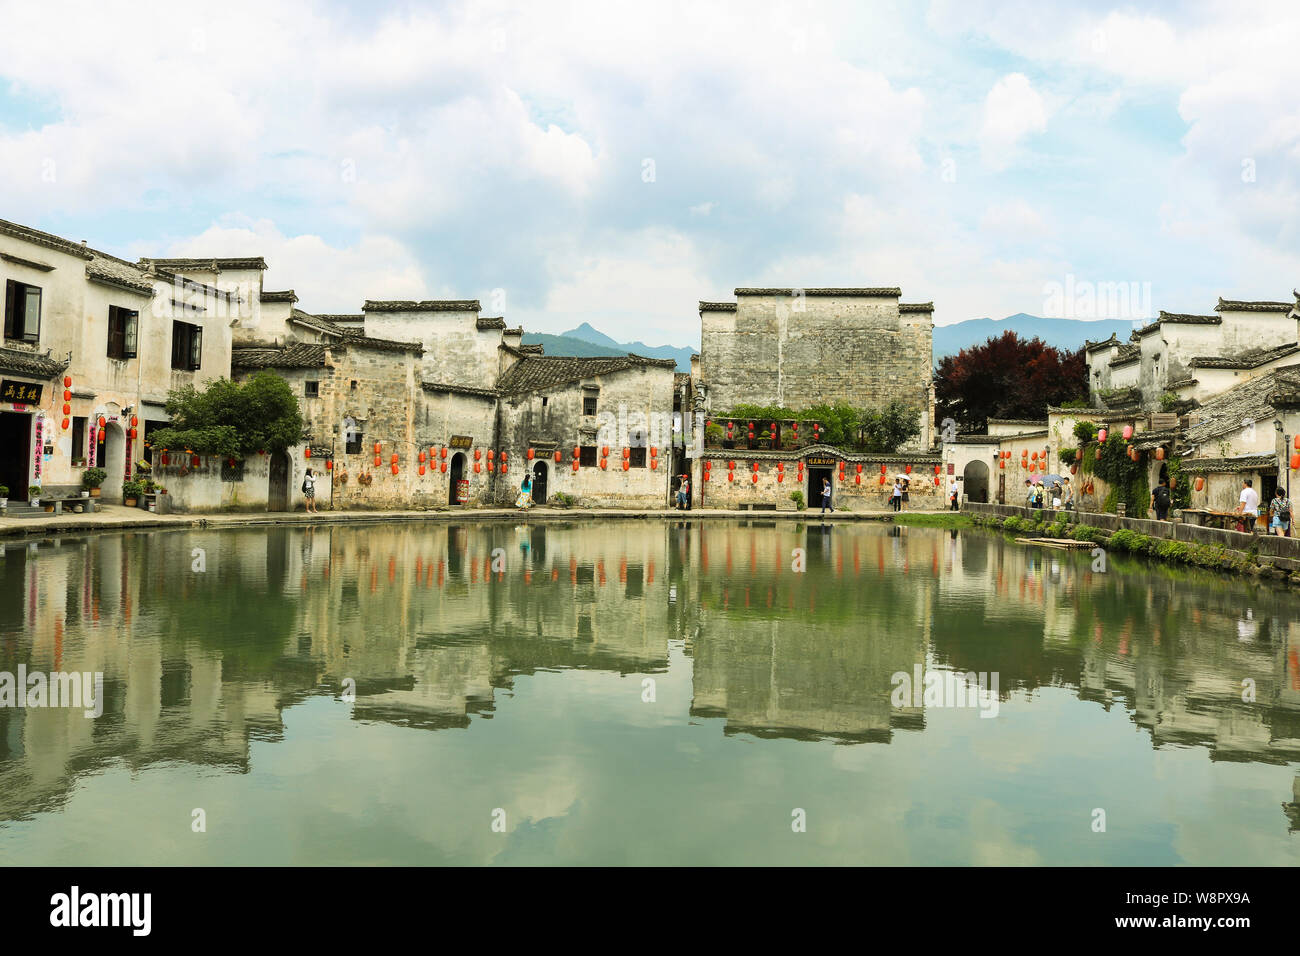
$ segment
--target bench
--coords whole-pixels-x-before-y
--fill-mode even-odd
[[[83,506],[85,513],[94,513],[96,509],[94,504],[95,498],[83,497],[79,495],[66,495],[51,497],[42,496],[40,500],[42,509],[47,504],[53,504],[53,513],[57,515],[62,513],[63,505],[74,507],[79,504]]]

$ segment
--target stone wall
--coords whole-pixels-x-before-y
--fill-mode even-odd
[[[921,434],[911,447],[930,446],[930,394],[932,371],[932,314],[927,311],[900,312],[897,294],[815,294],[806,291],[803,298],[786,294],[749,293],[738,289],[736,309],[701,307],[701,378],[708,385],[711,410],[720,413],[739,403],[775,404],[797,409],[816,404],[844,402],[859,408],[881,408],[898,399],[917,411]]]
[[[704,460],[710,462],[709,479],[704,481],[704,468],[697,468],[692,502],[698,507],[728,509],[759,508],[793,512],[797,508],[789,496],[794,490],[802,491],[807,507],[821,509],[821,485],[810,465],[804,472],[804,479],[799,481],[798,458],[751,458],[709,454]],[[891,511],[889,497],[896,474],[905,474],[906,463],[895,461],[886,464],[886,482],[881,483],[880,463],[875,461],[846,462],[845,478],[840,480],[838,466],[831,469],[832,507],[853,511]],[[946,477],[940,474],[941,486],[934,485],[936,459],[926,458],[912,464],[908,506],[917,510],[930,510],[946,507]],[[784,471],[778,469],[778,462],[784,462]]]

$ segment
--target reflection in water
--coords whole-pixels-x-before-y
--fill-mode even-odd
[[[1026,549],[990,534],[900,527],[682,521],[655,523],[507,524],[128,533],[5,547],[0,562],[0,671],[102,671],[104,716],[87,721],[78,710],[0,708],[0,856],[29,862],[993,862],[1295,863],[1300,822],[1300,648],[1295,598],[1284,592],[1112,557],[1109,573],[1093,573],[1089,554]],[[892,675],[916,669],[999,674],[999,717],[891,701]],[[221,805],[241,831],[196,847],[158,830],[170,816],[186,835],[191,806]],[[500,805],[517,815],[506,843],[470,824]],[[790,807],[813,806],[808,840],[784,847]],[[1090,833],[1088,813],[1107,807],[1112,839]]]

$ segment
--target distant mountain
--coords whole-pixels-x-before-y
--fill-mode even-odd
[[[522,344],[543,344],[545,354],[567,356],[623,356],[630,352],[653,358],[670,358],[676,361],[678,372],[690,373],[690,357],[697,351],[687,347],[649,346],[640,341],[621,343],[584,322],[578,327],[560,335],[537,333],[524,333]]]
[[[1097,341],[1106,339],[1114,332],[1121,341],[1127,341],[1129,335],[1135,327],[1131,320],[1085,320],[1037,317],[1022,312],[1000,320],[985,318],[967,320],[945,326],[936,326],[933,335],[933,354],[936,361],[948,355],[954,355],[964,348],[985,343],[988,338],[998,336],[1009,329],[1023,338],[1039,337],[1049,345],[1068,350],[1080,349],[1086,340]]]

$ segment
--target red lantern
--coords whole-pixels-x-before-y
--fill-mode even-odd
[[[506,462],[508,458],[507,452],[503,450],[500,452],[499,459],[502,462]]]
[[[1101,451],[1099,448],[1095,450],[1094,456],[1096,460],[1100,460],[1101,456]]]
[[[308,445],[304,450],[304,454],[305,458],[310,459],[311,457],[311,449]]]
[[[326,470],[332,470],[333,466],[332,459],[326,459],[325,466]]]
[[[941,474],[940,473],[940,467],[941,466],[938,465],[934,466],[934,473],[937,475]]]
[[[607,457],[609,452],[608,446],[601,446],[601,457]]]
[[[1125,425],[1122,430],[1122,435],[1126,441],[1132,438],[1133,432],[1133,427],[1130,425]]]
[[[62,426],[63,430],[67,430],[70,424],[69,418],[63,418],[62,421]]]
[[[424,476],[426,472],[426,467],[423,463],[419,465],[418,472],[420,476]]]
[[[1005,460],[1000,460],[999,463],[999,468],[1004,470],[1005,468]],[[882,481],[883,483],[883,479],[882,477]]]
[[[579,463],[576,459],[572,463],[572,470],[576,473],[579,469]]]
[[[879,484],[882,485],[884,484],[886,479],[884,475],[879,476]]]
[[[448,454],[448,449],[445,447],[441,447],[439,453],[439,458],[445,460]]]
[[[64,384],[65,388],[70,388],[73,379],[69,376],[64,376]]]
[[[1105,442],[1107,437],[1108,433],[1107,429],[1103,428],[1098,431],[1097,438],[1099,442]]]
[[[785,462],[777,462],[777,468],[778,472],[783,472],[785,467]]]
[[[727,477],[729,482],[734,482],[734,472],[729,471]]]
[[[169,464],[169,456],[165,452],[162,456],[162,463],[165,467]]]
[[[397,463],[399,459],[397,453],[393,453],[390,457],[390,463],[395,464]]]
[[[1070,467],[1070,472],[1072,475],[1077,474],[1078,466],[1077,464],[1072,464]]]
[[[554,460],[556,463],[560,463],[562,459],[562,453],[557,449],[554,453]]]
[[[426,460],[426,456],[425,452],[421,451],[418,456],[418,460],[422,465]]]
[[[495,461],[488,461],[486,466],[489,473],[493,473],[495,469]]]
[[[130,428],[130,436],[133,440],[137,438],[137,428]]]
[[[1300,432],[1294,438],[1293,443],[1296,450],[1300,450]]]
[[[574,446],[572,450],[572,458],[577,461],[580,457],[580,449],[578,446]]]
[[[72,394],[68,388],[63,391],[63,400],[66,402],[71,400]]]
[[[912,466],[913,465],[909,464],[905,466],[905,472],[909,474],[912,472]]]
[[[375,455],[378,456],[381,452],[381,444],[375,441],[373,449]]]
[[[759,470],[759,463],[756,461],[751,463],[752,470],[756,472]]]
[[[374,467],[381,467],[382,462],[380,455],[376,454],[374,457]]]
[[[734,471],[735,465],[734,460],[729,460],[727,464],[728,470]]]
[[[1292,454],[1290,461],[1290,466],[1292,470],[1300,469],[1300,452]]]
[[[1163,461],[1165,458],[1165,450],[1162,446],[1156,448],[1155,452],[1155,456],[1157,460]]]
[[[102,415],[98,419],[98,426],[101,430],[105,428],[106,424],[106,420]]]
[[[758,474],[754,472],[751,476],[752,483],[757,483],[758,479]]]
[[[475,461],[473,465],[473,470],[475,474],[481,473],[482,465],[480,461]]]
[[[777,479],[778,483],[783,483],[784,478],[784,474],[782,473],[778,473],[777,475]]]
[[[69,403],[64,403],[62,407],[62,413],[65,415],[70,415],[71,407]]]
[[[487,452],[487,457],[488,461],[494,461],[494,450],[490,449]]]
[[[657,451],[657,446],[651,446],[650,450],[650,454],[652,458],[657,456],[658,452]]]
[[[138,418],[135,416],[131,416],[131,426],[135,427],[138,426]]]
[[[193,455],[192,458],[191,463],[193,467],[198,467],[200,464],[200,457],[197,455]]]
[[[887,466],[884,464],[880,464],[880,471],[881,475],[886,474],[887,470]]]
[[[934,479],[934,482],[936,486],[940,486],[940,478],[937,474]]]
[[[600,461],[600,467],[603,471],[607,469],[608,459],[603,457]]]
[[[1036,461],[1038,458],[1038,454],[1035,450],[1031,455],[1031,459]]]
[[[855,485],[861,485],[861,473],[855,475]]]
[[[499,474],[506,474],[508,469],[508,463],[505,461],[499,461]]]
[[[652,458],[650,464],[652,470],[657,470],[658,463],[657,458]]]
[[[526,458],[529,460],[533,460],[535,455],[534,449],[530,447],[526,452]]]
[[[624,447],[622,451],[622,456],[624,460],[628,460],[630,457],[630,448]]]
[[[393,464],[389,467],[391,467],[391,474],[395,475],[399,474],[399,467],[397,464]]]
[[[1195,489],[1198,491],[1202,490],[1204,486],[1204,478],[1198,476],[1195,480]]]
[[[444,461],[439,464],[439,469],[440,473],[446,473],[447,469],[447,463]]]
[[[480,461],[482,452],[481,449],[474,449],[473,457],[476,462]]]
[[[860,475],[863,470],[863,466],[860,462],[855,467],[856,473]]]

